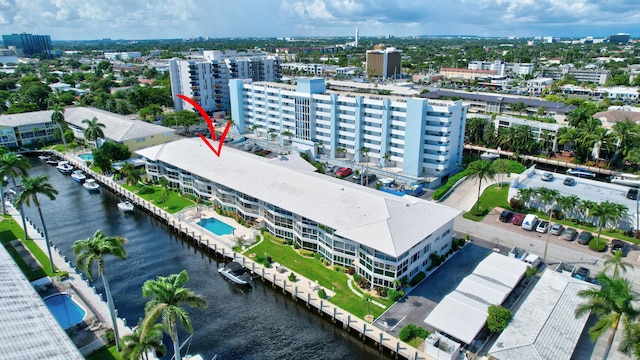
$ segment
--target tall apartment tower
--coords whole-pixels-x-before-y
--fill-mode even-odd
[[[355,34],[355,47],[357,48],[359,45],[359,31],[358,27],[356,27]]]
[[[16,50],[21,50],[24,55],[31,55],[41,53],[49,56],[52,49],[51,39],[49,35],[35,35],[23,33],[21,34],[2,35],[4,46],[6,48],[15,47]]]
[[[192,106],[176,96],[182,94],[195,100],[206,112],[230,111],[229,79],[250,79],[256,81],[278,81],[281,77],[280,59],[276,56],[270,56],[262,52],[243,52],[229,51],[225,52],[216,50],[214,51],[203,51],[204,59],[200,60],[189,60],[171,59],[170,64],[170,75],[174,107],[174,111],[189,110],[194,110]]]
[[[377,77],[385,79],[388,78],[396,78],[402,74],[401,51],[391,47],[385,48],[385,45],[378,45],[372,50],[367,50],[366,55],[366,67],[367,75],[373,77]]]

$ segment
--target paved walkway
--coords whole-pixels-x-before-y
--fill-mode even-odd
[[[347,283],[350,290],[359,297],[362,298],[363,296],[363,294],[356,290],[353,286],[351,279],[348,279]],[[383,309],[386,309],[386,306],[372,299],[371,302],[373,304]]]

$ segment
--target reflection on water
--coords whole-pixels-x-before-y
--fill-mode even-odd
[[[33,166],[30,176],[46,174],[59,193],[58,198],[54,201],[41,197],[42,208],[51,240],[68,259],[73,259],[71,248],[75,240],[91,237],[97,228],[109,235],[125,236],[130,241],[126,246],[129,255],[124,261],[111,257],[105,258],[105,271],[110,281],[115,303],[121,317],[125,317],[129,326],[134,326],[143,315],[146,299],[142,298],[141,287],[145,280],[178,272],[186,268],[190,277],[187,286],[204,296],[209,304],[207,309],[188,309],[195,333],[189,352],[202,354],[206,360],[217,354],[219,359],[370,359],[382,358],[377,350],[362,344],[360,340],[347,334],[340,328],[310,312],[306,308],[259,281],[255,282],[253,290],[238,287],[223,280],[217,272],[219,259],[201,253],[169,231],[163,224],[139,210],[129,213],[122,212],[117,208],[118,198],[103,188],[97,193],[92,193],[38,159],[31,159]],[[25,208],[26,214],[35,222],[39,221],[35,208]],[[102,292],[102,283],[98,280],[94,285]],[[166,338],[169,351],[172,347]],[[183,340],[187,334],[180,334]]]

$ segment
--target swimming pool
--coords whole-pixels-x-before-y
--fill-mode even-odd
[[[86,315],[86,311],[79,305],[66,293],[52,295],[44,299],[45,304],[47,305],[49,309],[63,329],[68,329],[83,320]]]
[[[77,155],[79,158],[85,161],[93,161],[93,154],[91,153],[84,153],[86,154],[81,154]]]
[[[214,218],[205,218],[200,220],[197,224],[217,235],[221,235],[232,234],[235,228],[221,221]]]

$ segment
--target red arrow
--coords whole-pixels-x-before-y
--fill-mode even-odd
[[[177,96],[191,105],[198,110],[198,111],[207,123],[209,129],[212,136],[212,140],[216,142],[216,136],[215,131],[212,120],[201,106],[192,99],[188,97],[181,94],[178,94]],[[224,140],[230,128],[232,123],[228,122],[222,134],[216,149],[214,147],[200,132],[199,136],[204,143],[211,149],[216,156],[220,157],[221,150],[224,143]]]

